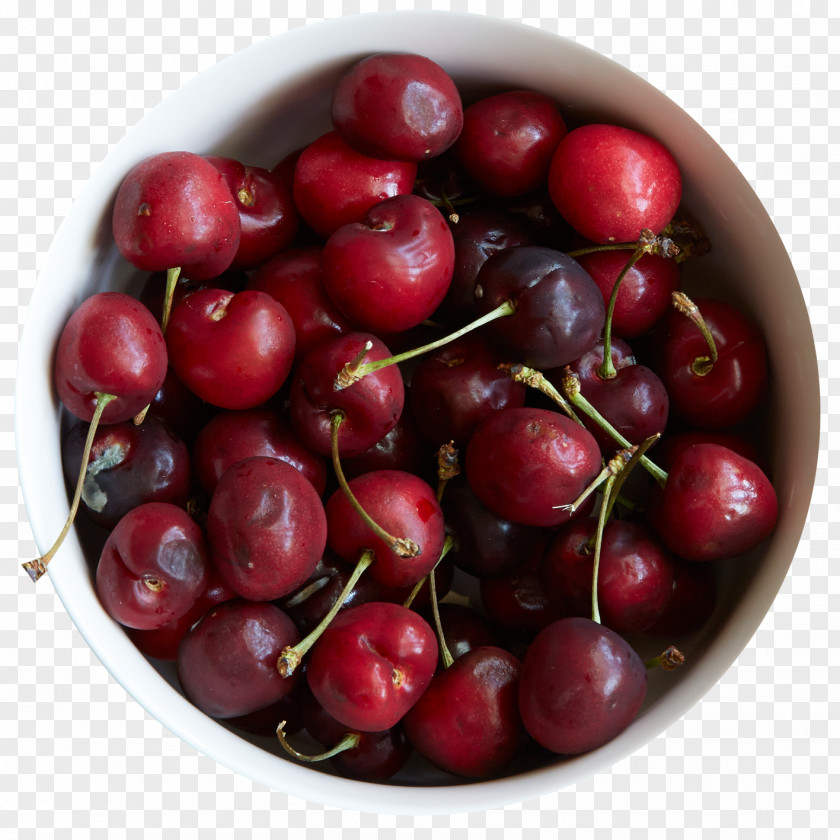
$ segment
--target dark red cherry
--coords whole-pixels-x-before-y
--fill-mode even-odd
[[[240,243],[232,263],[232,268],[246,270],[255,268],[288,246],[297,234],[298,218],[292,193],[292,183],[283,173],[245,165],[234,159],[208,155],[207,160],[220,172],[233,197],[240,221],[241,229]]]
[[[647,684],[646,669],[640,658],[624,639],[610,629],[585,618],[572,617],[560,620],[543,630],[531,644],[524,659],[519,685],[519,706],[526,731],[543,747],[558,754],[573,755],[590,751],[612,740],[630,724],[644,701]]]
[[[455,774],[477,779],[489,778],[503,771],[516,755],[522,742],[523,731],[518,706],[518,681],[521,668],[520,662],[507,651],[493,647],[478,647],[460,657],[446,669],[436,674],[420,699],[408,712],[403,720],[403,727],[409,740],[419,752],[435,765]]]
[[[321,136],[302,151],[296,163],[293,188],[295,204],[304,220],[324,239],[345,224],[361,221],[370,208],[387,198],[412,192],[417,167],[414,162],[376,159],[356,152],[334,131]]]
[[[294,430],[303,444],[316,453],[329,455],[331,451],[331,426],[333,413],[339,411],[346,415],[338,431],[338,447],[341,457],[357,456],[377,443],[396,425],[403,410],[405,395],[402,377],[396,365],[392,365],[365,376],[348,387],[337,391],[334,386],[336,377],[346,364],[351,363],[370,342],[371,347],[365,356],[365,361],[375,361],[392,357],[389,349],[373,335],[354,332],[327,341],[315,347],[301,362],[292,379],[290,398],[290,416]]]
[[[443,300],[451,281],[454,265],[454,245],[449,227],[438,209],[427,200],[415,195],[399,195],[376,204],[368,210],[363,219],[341,227],[332,234],[323,249],[321,261],[323,283],[329,297],[346,317],[366,330],[382,333],[398,333],[415,326],[431,316]]]
[[[426,57],[413,54],[382,53],[369,56],[356,63],[342,75],[334,89],[331,105],[331,118],[336,130],[351,147],[371,157],[398,160],[418,161],[440,155],[456,141],[463,124],[463,111],[459,92],[453,81],[442,67]]]
[[[282,678],[277,669],[277,660],[284,647],[295,644],[300,639],[293,623],[281,610],[272,604],[236,599],[211,608],[205,615],[183,638],[179,647],[177,664],[178,676],[182,689],[191,702],[211,717],[222,719],[245,715],[275,703],[295,689],[298,680],[296,676]]]
[[[327,712],[344,725],[363,732],[381,731],[395,725],[426,690],[434,674],[438,655],[437,641],[431,628],[417,613],[396,604],[373,602],[340,612],[311,650],[306,675],[312,693]]]
[[[667,389],[674,412],[692,426],[705,429],[722,429],[737,423],[757,408],[766,394],[769,374],[766,347],[762,334],[755,324],[733,306],[717,300],[699,299],[694,301],[714,339],[719,358],[706,373],[702,362],[696,362],[709,356],[710,349],[700,329],[686,316],[675,310],[671,311],[662,325],[662,338],[658,355],[660,374]]]
[[[561,140],[554,155],[548,177],[549,190],[556,207],[578,233],[595,243],[636,242],[644,228],[659,233],[671,220],[680,202],[682,189],[680,171],[671,153],[660,143],[648,135],[623,127],[601,124],[589,124],[574,129]]]
[[[726,559],[744,554],[762,543],[774,530],[778,514],[778,500],[770,481],[755,463],[722,446],[708,443],[690,446],[673,460],[664,489],[655,486],[648,512],[653,525],[669,549],[686,560],[703,561]]]
[[[419,546],[419,553],[410,557],[400,556],[378,535],[374,533],[353,507],[342,489],[336,490],[326,504],[328,543],[331,549],[348,562],[355,563],[366,549],[374,551],[374,561],[367,574],[388,587],[411,586],[430,572],[439,559],[445,538],[444,519],[434,491],[425,481],[411,474],[393,470],[382,470],[359,476],[348,483],[358,503],[376,523],[393,537],[411,540]]]
[[[246,409],[258,406],[275,394],[286,380],[294,359],[295,337],[291,319],[282,305],[265,293],[257,291],[245,291],[235,294],[220,290],[207,289],[193,294],[173,311],[168,327],[167,342],[171,364],[179,378],[198,396],[215,406],[230,409]]]
[[[132,509],[146,502],[164,502],[186,508],[190,487],[191,469],[189,452],[186,445],[155,417],[146,417],[141,426],[129,421],[98,428],[95,434],[82,491],[81,506],[90,519],[105,528],[112,529]],[[74,485],[81,469],[82,458],[89,427],[86,423],[79,422],[73,426],[62,444],[62,460],[66,481]]]
[[[326,487],[327,469],[323,458],[309,451],[298,441],[285,418],[270,409],[252,409],[244,411],[224,411],[214,416],[203,428],[196,439],[193,454],[196,476],[205,494],[212,495],[218,481],[228,468],[239,461],[250,457],[265,456],[282,460],[299,470],[311,483],[320,496]]]
[[[447,648],[453,659],[457,659],[475,648],[489,646],[499,648],[506,648],[505,639],[499,629],[480,613],[471,608],[459,603],[442,602],[438,604],[438,611]],[[420,612],[430,623],[433,621],[431,608],[426,606]],[[443,597],[438,590],[438,598]]]
[[[688,430],[667,435],[656,447],[655,461],[667,471],[671,469],[672,464],[683,451],[691,446],[701,443],[714,443],[725,447],[750,460],[758,465],[766,472],[763,456],[756,442],[739,434],[717,431]]]
[[[268,457],[254,457],[236,463],[222,475],[212,496],[207,522],[207,535],[214,562],[223,580],[242,597],[258,601],[280,598],[300,586],[315,569],[326,545],[326,519],[320,498],[310,482],[296,469],[285,461]]]
[[[194,281],[219,276],[229,267],[239,247],[240,235],[239,214],[221,174],[204,158],[188,152],[167,152],[150,157],[138,164],[128,173],[118,191],[112,217],[114,239],[122,255],[134,266],[144,271],[164,271],[180,266],[182,275]]]
[[[533,243],[565,252],[571,250],[568,246],[575,234],[572,228],[559,212],[552,201],[546,186],[525,195],[501,199],[496,203],[502,211],[520,221],[530,233],[533,238]]]
[[[158,629],[181,617],[192,607],[203,591],[207,580],[207,551],[203,534],[200,529],[184,510],[171,504],[153,502],[138,506],[123,517],[108,538],[102,551],[96,573],[96,588],[99,599],[106,611],[121,624],[139,629]]]
[[[191,443],[208,418],[211,408],[184,385],[170,366],[167,370],[166,376],[162,386],[151,402],[147,416],[158,418],[187,443]]]
[[[355,328],[338,310],[327,295],[321,278],[320,247],[314,247],[287,250],[271,259],[254,273],[248,284],[248,288],[265,292],[284,306],[293,323],[296,337],[296,356],[299,360],[318,344],[337,336],[351,331]]]
[[[600,336],[605,316],[604,302],[599,290],[587,273],[570,257],[558,251],[540,246],[517,246],[497,253],[489,257],[479,272],[476,286],[477,314],[487,314],[508,299],[516,305],[516,311],[513,315],[496,320],[485,328],[487,336],[514,360],[542,370],[565,365],[592,348]]]
[[[285,722],[284,729],[285,734],[295,734],[303,729],[303,704],[312,700],[304,681],[298,679],[296,688],[292,692],[267,706],[247,714],[226,719],[227,724],[249,733],[263,737],[275,738],[279,721]]]
[[[248,279],[244,272],[228,271],[217,277],[204,280],[192,280],[180,275],[174,287],[170,310],[174,310],[180,303],[192,294],[203,289],[221,289],[235,293],[242,291],[245,287]],[[147,277],[139,294],[139,299],[150,311],[160,323],[164,314],[165,302],[167,290],[167,272],[154,272]]]
[[[466,453],[466,474],[471,488],[481,502],[500,516],[520,524],[544,527],[557,525],[570,519],[570,513],[559,508],[575,501],[601,470],[601,454],[597,443],[591,433],[568,418],[553,411],[528,407],[508,409],[494,414],[481,424],[471,438]]]
[[[100,422],[104,424],[129,420],[149,405],[163,384],[167,369],[166,345],[158,323],[146,307],[126,294],[115,292],[103,292],[86,299],[71,315],[61,334],[55,356],[54,379],[59,398],[72,414],[88,423],[92,420],[97,404],[96,392],[116,396],[105,408]]]
[[[627,521],[610,520],[604,528],[599,561],[598,590],[598,606],[603,623],[621,635],[644,631],[661,617],[671,597],[674,581],[674,564],[655,535],[644,525]],[[590,518],[571,523],[563,528],[549,544],[541,565],[541,571],[546,588],[567,615],[589,617],[592,613],[592,598],[595,520]]]
[[[677,560],[674,564],[674,580],[672,592],[662,616],[650,627],[646,631],[647,635],[660,637],[666,640],[690,635],[697,632],[706,625],[715,609],[717,601],[717,585],[713,565],[687,562]]]
[[[469,175],[489,193],[501,196],[519,196],[535,190],[546,182],[554,151],[567,132],[565,123],[555,103],[547,96],[531,90],[514,90],[483,98],[469,106],[464,112],[464,127],[456,145],[458,159]]]
[[[474,334],[468,334],[423,357],[412,373],[410,399],[412,411],[426,439],[439,446],[451,440],[459,448],[466,444],[476,427],[489,415],[509,407],[522,407],[525,402],[526,386],[516,382],[505,372],[497,368],[506,359],[481,337]]]
[[[635,338],[651,330],[671,310],[671,294],[680,288],[680,266],[673,260],[646,253],[624,275],[617,296],[612,319],[612,337]],[[577,260],[592,278],[601,291],[605,304],[608,305],[616,280],[626,264],[632,252],[628,251],[601,251],[579,256]]]

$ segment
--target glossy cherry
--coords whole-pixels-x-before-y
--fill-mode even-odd
[[[489,778],[501,772],[515,757],[522,742],[523,731],[518,705],[518,682],[521,666],[519,661],[507,651],[493,647],[477,647],[466,653],[444,670],[436,674],[428,688],[403,719],[403,727],[409,740],[419,752],[435,765],[455,774],[477,779]]]
[[[246,409],[258,406],[275,394],[286,380],[294,360],[295,336],[291,319],[282,305],[265,293],[257,291],[245,291],[235,294],[219,290],[208,289],[194,293],[173,311],[167,333],[167,344],[171,363],[178,377],[198,396],[215,406],[230,409]]]
[[[451,232],[439,210],[427,200],[415,195],[399,195],[376,204],[368,210],[363,219],[341,227],[332,234],[324,247],[321,260],[323,284],[330,298],[346,317],[366,330],[382,333],[401,332],[419,324],[432,315],[444,298],[451,282],[454,265],[454,247]]]
[[[661,616],[654,624],[645,631],[647,635],[659,637],[668,640],[688,636],[701,630],[708,622],[716,608],[718,588],[713,565],[687,562],[677,560],[674,564],[674,581],[671,595]]]
[[[118,191],[112,217],[114,239],[122,255],[133,265],[145,271],[162,271],[179,266],[182,274],[191,280],[212,278],[224,272],[234,259],[240,242],[240,218],[229,189],[218,170],[204,158],[189,152],[167,152],[147,158],[129,171]]]
[[[310,482],[294,467],[278,458],[254,457],[236,463],[222,475],[212,496],[207,523],[207,535],[214,562],[223,580],[239,595],[256,601],[276,599],[294,590],[304,582],[316,567],[326,545],[326,519],[320,498]]]
[[[681,199],[682,187],[679,168],[671,153],[659,142],[646,134],[623,127],[603,124],[588,124],[570,131],[560,142],[554,155],[548,177],[549,190],[556,207],[578,233],[595,243],[636,242],[643,228],[659,233],[672,219]]]
[[[99,599],[106,611],[121,624],[139,629],[157,629],[183,616],[199,598],[207,582],[207,550],[204,537],[200,529],[184,510],[171,504],[154,502],[138,506],[124,516],[109,536],[102,551],[96,573],[96,586]]]
[[[519,686],[519,706],[525,728],[538,744],[555,753],[573,755],[590,751],[610,741],[630,724],[644,701],[647,684],[647,674],[644,664],[628,643],[613,631],[586,618],[572,617],[555,622],[540,633],[529,647],[523,662]]]
[[[365,732],[382,731],[395,725],[419,698],[430,683],[437,663],[438,651],[437,641],[431,628],[417,613],[396,604],[372,602],[339,613],[312,650],[306,672],[308,683],[317,700],[328,713],[346,726]]]
[[[442,67],[428,58],[416,54],[378,53],[358,61],[344,73],[335,86],[331,103],[331,119],[337,131],[350,146],[366,155],[387,160],[418,161],[440,155],[456,141],[463,125],[463,111],[460,95],[454,82]]]
[[[179,682],[189,700],[208,715],[220,719],[231,718],[251,713],[275,703],[296,689],[297,677],[283,679],[276,669],[276,661],[283,647],[298,641],[298,633],[290,619],[274,604],[235,599],[211,608],[181,641],[178,652],[177,669]]]

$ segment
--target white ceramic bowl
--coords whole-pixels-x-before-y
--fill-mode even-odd
[[[366,811],[420,814],[488,809],[559,789],[607,767],[650,741],[699,701],[723,675],[754,634],[782,584],[798,544],[810,501],[818,453],[819,395],[815,350],[808,316],[794,270],[768,215],[744,178],[715,142],[673,102],[635,75],[588,49],[536,29],[488,18],[441,13],[402,12],[351,17],[313,25],[262,42],[218,64],[169,97],[132,129],[102,164],[58,232],[36,289],[20,349],[17,403],[17,442],[21,481],[34,534],[42,552],[53,542],[69,510],[60,461],[60,409],[50,377],[56,339],[69,314],[82,299],[103,288],[124,288],[134,272],[117,255],[110,236],[110,210],[119,182],[133,164],[154,153],[177,149],[230,155],[252,164],[269,166],[328,128],[330,89],[342,70],[366,54],[383,51],[419,52],[441,63],[468,93],[530,87],[552,95],[567,111],[644,130],[661,140],[677,157],[684,179],[684,206],[702,221],[713,244],[713,252],[685,268],[688,287],[735,300],[762,324],[771,341],[772,389],[768,414],[773,479],[780,499],[780,520],[770,543],[752,557],[726,567],[722,601],[707,630],[687,645],[689,664],[678,672],[652,674],[648,700],[635,722],[615,740],[591,753],[495,781],[468,784],[423,771],[401,775],[399,784],[383,786],[351,781],[287,761],[271,739],[246,740],[198,711],[177,690],[171,667],[159,671],[140,654],[99,605],[77,533],[72,533],[48,571],[67,611],[97,656],[132,696],[171,731],[226,766],[269,787],[322,803]]]

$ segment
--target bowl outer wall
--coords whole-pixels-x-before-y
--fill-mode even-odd
[[[110,210],[117,187],[130,167],[151,154],[176,149],[227,154],[266,167],[328,128],[329,88],[346,66],[368,53],[383,51],[419,52],[438,61],[465,86],[499,88],[499,68],[504,68],[505,88],[535,88],[554,96],[569,112],[596,113],[655,135],[675,154],[684,176],[685,202],[704,224],[715,246],[705,265],[739,283],[734,296],[766,327],[772,324],[771,363],[777,388],[772,396],[774,479],[780,498],[780,521],[744,596],[702,655],[618,737],[592,753],[502,780],[437,787],[384,786],[345,780],[290,763],[240,738],[198,711],[162,678],[100,607],[77,535],[72,531],[49,571],[55,589],[83,637],[108,670],[147,711],[175,734],[227,767],[266,786],[321,803],[363,811],[412,814],[447,813],[489,809],[552,792],[605,769],[647,743],[681,717],[715,685],[753,636],[784,580],[799,541],[810,504],[819,443],[819,381],[812,331],[801,290],[784,246],[756,195],[719,146],[677,105],[633,73],[578,44],[518,23],[444,12],[398,12],[356,16],[314,24],[256,44],[214,66],[166,98],[131,129],[100,166],[62,224],[39,277],[20,347],[16,404],[16,430],[21,484],[36,543],[45,551],[61,528],[69,506],[60,464],[60,408],[51,383],[54,346],[66,319],[82,299],[106,286],[118,286],[128,276],[110,241]]]

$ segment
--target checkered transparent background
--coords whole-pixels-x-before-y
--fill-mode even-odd
[[[369,0],[137,2],[5,0],[0,4],[0,420],[0,540],[2,544],[0,662],[0,837],[37,838],[166,838],[422,838],[519,838],[556,837],[559,829],[575,829],[577,838],[827,838],[840,836],[840,576],[831,570],[840,546],[840,258],[840,16],[830,0],[762,2],[607,0],[462,0],[407,3]],[[17,482],[13,424],[16,347],[36,277],[58,226],[97,164],[143,113],[204,68],[258,40],[324,18],[393,8],[436,8],[506,17],[562,34],[612,57],[666,92],[704,126],[738,164],[768,209],[794,261],[811,314],[820,362],[824,424],[816,488],[809,521],[790,574],[754,640],[717,687],[678,724],[611,770],[560,792],[497,811],[428,818],[395,817],[336,810],[267,790],[201,756],[153,720],[111,679],[76,632],[46,579],[35,590],[16,562],[36,553]]]

